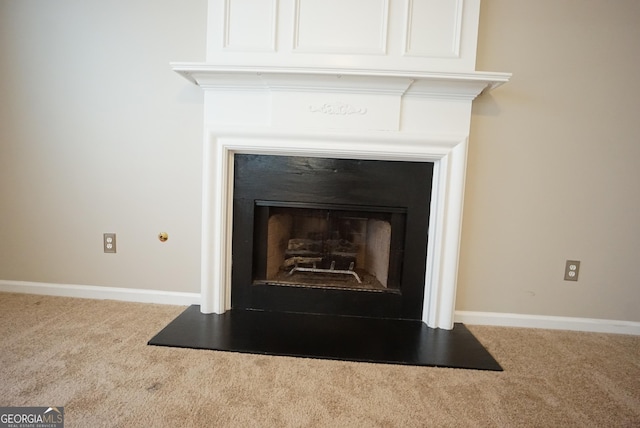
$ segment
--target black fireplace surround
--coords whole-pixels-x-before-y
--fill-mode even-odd
[[[423,304],[433,163],[235,154],[232,258],[232,309],[222,314],[204,314],[196,304],[191,306],[148,342],[154,345],[369,362],[498,370],[503,369],[463,324],[456,323],[453,330],[431,329],[421,321]]]
[[[387,161],[245,154],[235,154],[234,159],[233,238],[232,243],[232,308],[273,311],[422,320],[433,163],[424,162]],[[364,237],[368,228],[370,237]]]

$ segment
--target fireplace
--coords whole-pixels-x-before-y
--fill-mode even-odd
[[[312,202],[297,203],[257,200],[254,214],[253,283],[287,286],[365,290],[383,292],[397,292],[400,288],[406,210],[401,208],[353,205],[320,204]]]
[[[173,69],[205,90],[204,111],[201,312],[222,314],[233,307],[266,307],[285,310],[323,312],[324,308],[306,303],[295,303],[304,307],[280,306],[290,297],[306,291],[322,295],[354,295],[359,299],[383,299],[391,310],[375,310],[367,315],[421,319],[430,327],[451,329],[453,325],[466,162],[472,101],[480,94],[508,81],[510,74],[474,71],[480,0],[408,0],[400,3],[386,0],[348,0],[328,3],[322,0],[261,1],[233,0],[209,0],[206,63],[172,63]],[[427,166],[431,173],[403,182],[404,188],[420,187],[423,225],[414,231],[414,208],[401,201],[387,202],[366,183],[360,194],[377,196],[355,203],[353,198],[274,196],[262,190],[248,199],[234,186],[246,171],[236,161],[246,155],[339,161],[402,163],[401,173],[415,165]],[[324,305],[341,307],[348,314],[358,314],[364,304],[350,305],[348,297]],[[368,264],[366,254],[373,246],[377,253]],[[349,194],[350,183],[335,185]],[[238,240],[252,241],[249,247],[238,246]],[[335,25],[336,16],[351,25]],[[297,183],[298,188],[309,187],[310,183]],[[272,175],[280,175],[283,170],[275,168]],[[366,230],[366,237],[354,237]]]
[[[402,264],[402,253],[405,210],[386,207],[372,207],[357,205],[320,204],[311,202],[297,203],[255,200],[256,208],[254,212],[253,283],[314,288],[362,290],[385,292],[392,292],[400,289],[400,276]]]
[[[232,258],[232,308],[414,319],[422,319],[433,169],[433,162],[407,162],[291,156],[237,154],[234,159]]]

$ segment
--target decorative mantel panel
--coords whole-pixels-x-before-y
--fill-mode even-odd
[[[434,171],[422,319],[431,327],[451,329],[453,324],[466,160],[472,101],[481,93],[507,81],[511,74],[474,71],[479,0],[209,0],[207,63],[172,63],[173,69],[205,90],[205,132],[203,170],[202,312],[219,314],[231,308],[231,234],[234,154],[243,153],[434,162]]]
[[[370,70],[401,70],[468,71],[475,68],[478,19],[480,6],[480,0],[234,0],[210,0],[208,17],[209,27],[207,49],[207,62],[228,65],[308,67],[320,64],[336,68]]]

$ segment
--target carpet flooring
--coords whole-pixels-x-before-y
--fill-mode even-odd
[[[369,363],[147,346],[147,340],[187,309],[183,306],[156,305],[7,293],[0,293],[0,406],[64,406],[66,427],[445,427],[640,427],[640,336],[478,326],[466,326],[503,366],[504,372]]]

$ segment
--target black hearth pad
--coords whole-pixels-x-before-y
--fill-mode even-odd
[[[152,345],[260,354],[353,361],[502,371],[501,367],[489,353],[463,324],[456,323],[453,330],[431,329],[420,321],[290,313],[243,310],[230,310],[223,314],[201,314],[199,305],[192,305],[150,340],[147,344]]]

